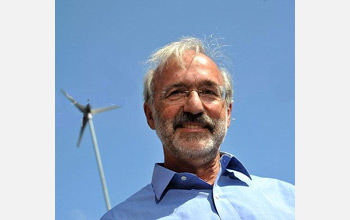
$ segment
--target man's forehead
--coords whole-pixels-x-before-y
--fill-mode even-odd
[[[210,66],[211,65],[217,66],[216,65],[210,58],[205,55],[201,53],[200,53],[193,58],[193,62],[191,63],[195,64],[204,65]]]
[[[184,53],[183,58],[182,56],[183,65],[178,61],[173,58],[170,60],[168,62],[160,72],[156,72],[154,79],[156,81],[166,81],[170,79],[180,79],[177,77],[185,77],[187,76],[192,77],[201,76],[207,75],[214,78],[217,78],[220,82],[222,77],[218,68],[214,61],[207,56],[201,53],[196,54],[194,51],[189,51]]]
[[[216,66],[215,62],[210,58],[204,54],[202,53],[196,53],[196,52],[192,50],[189,50],[184,52],[181,58],[183,63],[183,67],[187,69],[194,65],[205,65],[209,67],[210,65]],[[175,59],[173,56],[168,62],[167,68],[172,68],[176,67],[178,68],[182,66],[180,62],[182,61]]]

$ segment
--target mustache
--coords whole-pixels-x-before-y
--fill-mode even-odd
[[[173,124],[173,129],[175,130],[180,127],[183,127],[183,124],[187,122],[194,122],[202,125],[203,127],[208,128],[211,133],[213,132],[215,125],[216,124],[214,120],[209,117],[208,115],[204,114],[199,114],[195,115],[187,112],[180,112],[175,118]]]

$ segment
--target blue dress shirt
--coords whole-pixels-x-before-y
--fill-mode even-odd
[[[163,167],[162,164],[155,164],[152,180],[152,183],[146,186],[126,200],[113,208],[102,217],[101,220],[114,220],[118,219],[137,220],[150,220],[157,219],[168,220],[193,219],[204,220],[208,219],[234,220],[238,219],[245,220],[290,220],[295,218],[295,189],[294,185],[278,180],[269,178],[263,178],[250,175],[243,165],[233,156],[226,153],[222,153],[220,170],[214,184],[210,185],[191,173],[177,173]]]

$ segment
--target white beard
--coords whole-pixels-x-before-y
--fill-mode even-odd
[[[208,133],[182,133],[176,132],[173,127],[174,121],[167,121],[163,119],[158,115],[154,115],[156,130],[157,134],[161,141],[164,147],[176,157],[180,160],[190,162],[194,160],[202,164],[205,164],[213,160],[217,155],[221,144],[224,139],[227,132],[227,113],[225,119],[210,119],[214,124],[212,131]],[[208,116],[204,116],[208,118]]]

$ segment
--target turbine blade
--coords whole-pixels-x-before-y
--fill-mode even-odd
[[[78,103],[73,104],[82,112],[84,112],[85,108],[84,106]]]
[[[83,117],[83,120],[80,133],[77,145],[77,147],[79,147],[83,134],[85,128],[88,120],[86,117]]]
[[[96,114],[106,111],[119,108],[122,106],[118,106],[114,105],[115,106],[103,107],[105,108],[92,109],[91,112],[93,115]]]
[[[65,95],[68,100],[69,100],[82,112],[84,111],[85,107],[77,102],[77,101],[74,100],[73,97],[72,97],[66,92],[62,89],[61,88],[61,92]]]
[[[72,97],[66,92],[62,89],[61,88],[61,92],[67,97],[65,98],[69,99],[73,104],[78,103],[72,98],[74,97]]]

